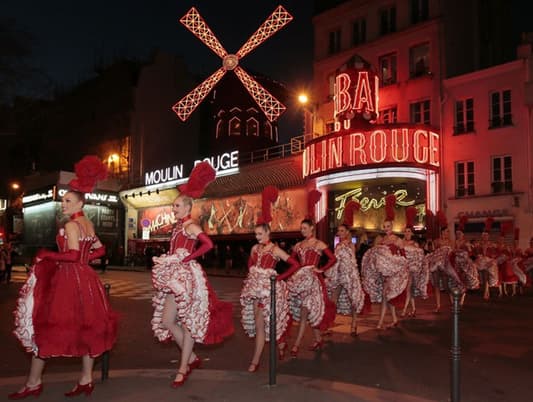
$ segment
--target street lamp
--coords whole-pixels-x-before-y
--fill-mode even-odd
[[[20,189],[20,185],[17,183],[15,182],[11,184],[11,189],[16,190]]]
[[[302,92],[298,96],[298,101],[303,108],[304,114],[304,135],[306,140],[314,137],[315,128],[315,117],[316,107],[314,103],[310,104],[310,100],[307,94]]]

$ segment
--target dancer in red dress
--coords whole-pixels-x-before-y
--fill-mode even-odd
[[[173,203],[173,211],[177,221],[171,236],[169,254],[153,258],[155,264],[152,270],[152,283],[157,292],[151,301],[155,311],[151,322],[154,335],[161,341],[174,340],[181,350],[180,364],[175,379],[170,385],[174,388],[182,386],[193,369],[200,367],[202,361],[193,351],[194,343],[212,344],[219,343],[234,332],[232,317],[232,304],[218,300],[208,281],[205,273],[196,259],[214,247],[212,241],[190,217],[193,199],[202,196],[205,186],[215,179],[215,171],[206,161],[195,166],[190,176],[188,183],[179,187],[180,194]],[[200,243],[199,247],[195,247],[196,243]]]
[[[333,324],[335,317],[335,305],[329,299],[322,274],[335,264],[336,258],[326,244],[316,238],[314,233],[315,225],[311,219],[304,219],[301,223],[301,232],[305,239],[295,245],[291,256],[299,261],[301,268],[289,278],[288,283],[290,302],[292,316],[299,324],[298,334],[290,353],[293,358],[297,357],[300,344],[304,334],[307,320],[313,329],[315,341],[308,349],[316,352],[324,346],[320,331],[325,331]],[[312,217],[315,206],[320,197],[320,193],[315,190],[309,193],[308,208],[308,216]],[[328,257],[327,263],[322,267],[317,267],[322,253]]]
[[[248,371],[257,372],[265,341],[271,341],[270,336],[271,293],[270,276],[276,276],[276,340],[279,344],[279,353],[281,360],[284,356],[286,346],[285,337],[290,325],[290,319],[288,299],[288,289],[283,279],[287,278],[299,268],[298,262],[284,251],[269,240],[271,231],[269,223],[272,219],[270,211],[270,203],[276,201],[278,197],[278,190],[272,186],[268,186],[263,191],[263,212],[254,229],[256,238],[258,242],[252,249],[249,261],[249,271],[241,292],[240,301],[242,308],[242,316],[241,321],[246,334],[250,337],[255,337],[255,350]],[[289,269],[279,276],[276,272],[275,267],[280,258],[289,264]]]
[[[61,203],[62,213],[70,218],[57,237],[59,252],[44,250],[38,252],[28,278],[21,290],[15,313],[15,334],[27,351],[32,353],[31,369],[24,387],[19,391],[9,395],[9,399],[21,399],[31,396],[39,396],[43,389],[42,375],[46,359],[52,357],[82,357],[82,371],[76,387],[64,394],[68,397],[83,394],[90,395],[94,388],[92,373],[94,358],[111,349],[116,340],[117,324],[117,317],[110,307],[102,285],[96,273],[88,264],[90,260],[101,257],[105,254],[105,248],[95,235],[93,224],[83,215],[84,193],[92,191],[97,180],[105,179],[107,167],[95,156],[87,156],[75,165],[76,178],[69,183],[70,190],[63,197]]]

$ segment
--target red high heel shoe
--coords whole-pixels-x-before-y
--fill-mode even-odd
[[[178,372],[177,374],[182,376],[182,379],[180,380],[175,380],[171,383],[171,387],[173,388],[177,388],[182,386],[186,381],[188,376],[188,373],[184,373],[179,371]]]
[[[64,394],[67,397],[71,397],[83,394],[83,392],[86,396],[90,396],[94,389],[94,384],[95,383],[91,382],[83,385],[78,383],[74,389]]]
[[[290,353],[291,358],[297,358],[297,357],[299,350],[299,346],[296,346],[296,345],[292,347]]]
[[[189,374],[192,370],[196,369],[200,369],[202,364],[202,361],[197,355],[194,360],[190,363],[188,364],[188,368]]]
[[[15,400],[17,400],[24,399],[29,396],[39,397],[43,389],[43,385],[42,383],[34,387],[30,387],[24,386],[24,387],[21,391],[12,393],[8,395],[8,399]]]
[[[321,350],[324,344],[324,341],[322,340],[318,341],[316,341],[307,349],[311,351],[316,351]]]
[[[256,363],[250,363],[248,370],[249,373],[254,373],[258,371],[259,367],[259,363],[255,364]]]

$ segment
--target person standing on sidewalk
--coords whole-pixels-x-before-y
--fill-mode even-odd
[[[242,307],[242,316],[241,321],[246,334],[250,337],[255,337],[255,350],[247,372],[257,372],[265,341],[271,341],[270,336],[271,293],[270,276],[276,276],[276,340],[279,344],[279,356],[283,359],[286,347],[285,336],[290,327],[290,318],[288,300],[288,292],[286,284],[283,280],[287,278],[299,268],[298,262],[279,247],[270,241],[271,230],[269,224],[273,220],[270,212],[271,204],[278,199],[278,190],[272,186],[266,186],[262,193],[262,215],[255,226],[254,232],[258,243],[253,246],[248,264],[249,272],[244,282],[240,297],[240,303]],[[290,266],[283,274],[277,275],[275,267],[280,259],[286,261]]]
[[[179,186],[180,195],[174,200],[172,209],[177,221],[170,239],[170,254],[154,258],[154,265],[152,269],[152,283],[157,292],[152,301],[154,312],[151,324],[155,337],[160,341],[174,340],[181,350],[180,364],[175,379],[170,385],[174,388],[182,386],[193,369],[201,366],[201,360],[193,351],[194,343],[213,344],[222,342],[224,338],[234,333],[231,303],[219,301],[208,280],[205,273],[196,259],[213,248],[213,242],[191,218],[193,199],[201,196],[206,186],[215,179],[215,171],[206,161],[196,165],[191,174],[187,184]],[[201,244],[195,248],[196,243]]]
[[[92,374],[94,358],[111,349],[115,342],[117,334],[117,314],[111,309],[103,287],[97,275],[89,265],[89,261],[105,255],[105,248],[95,234],[93,224],[83,213],[84,193],[92,192],[97,180],[105,180],[107,169],[97,156],[87,156],[75,165],[76,179],[71,180],[69,184],[70,190],[62,197],[61,206],[63,215],[70,218],[57,237],[59,252],[40,250],[35,257],[35,263],[25,284],[21,289],[15,313],[15,328],[14,333],[25,349],[33,354],[30,371],[24,387],[18,391],[9,395],[9,399],[23,399],[30,396],[38,397],[43,390],[42,375],[46,360],[51,357],[82,357],[82,372],[76,386],[64,395],[70,397],[82,394],[90,395],[94,388]]]

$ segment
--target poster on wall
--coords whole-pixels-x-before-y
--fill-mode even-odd
[[[219,235],[252,233],[256,222],[261,213],[261,194],[251,194],[218,199],[208,199],[194,202],[192,215],[197,218],[204,232],[213,235]],[[273,232],[299,231],[301,221],[305,216],[307,201],[307,191],[302,189],[280,191],[278,199],[272,207],[272,217],[271,228]]]
[[[140,211],[137,220],[138,224],[137,227],[140,238],[143,238],[143,229],[149,233],[149,237],[168,237],[172,231],[173,226],[176,222],[171,205],[167,205],[167,206],[151,207]]]

